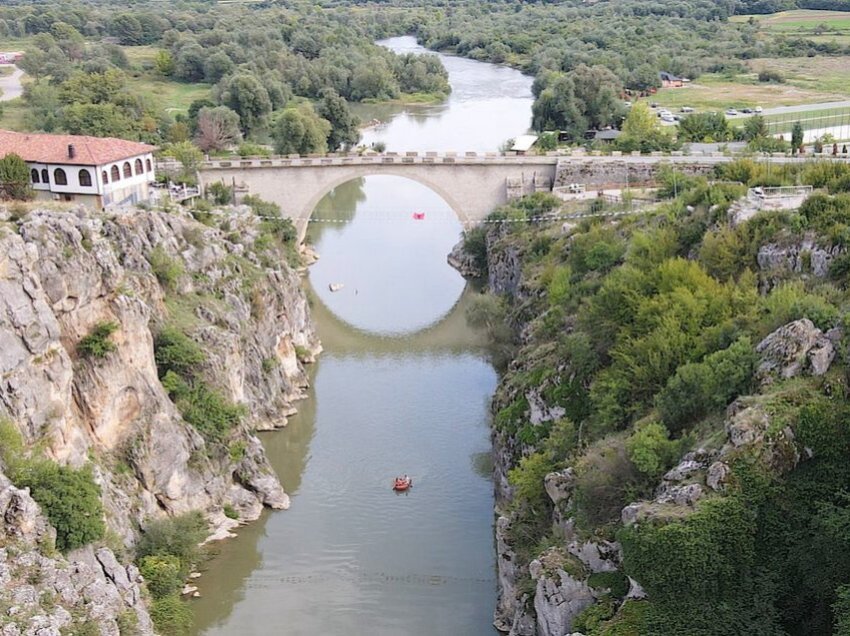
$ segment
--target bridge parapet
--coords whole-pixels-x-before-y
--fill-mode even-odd
[[[289,156],[232,158],[211,159],[200,163],[200,170],[259,168],[277,168],[355,165],[432,164],[460,164],[469,165],[496,164],[530,166],[554,166],[563,158],[556,155],[538,156],[507,156],[494,153],[428,153],[408,152],[401,154],[343,154],[324,156]]]

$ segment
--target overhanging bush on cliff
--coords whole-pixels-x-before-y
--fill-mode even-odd
[[[105,530],[100,488],[95,484],[91,467],[76,469],[58,465],[48,460],[36,460],[17,464],[10,476],[19,487],[29,487],[32,496],[39,504],[57,533],[56,546],[64,553],[103,538]]]
[[[726,349],[710,354],[701,362],[682,365],[657,396],[656,402],[662,421],[674,433],[680,431],[710,412],[722,409],[737,396],[746,393],[751,387],[757,361],[757,357],[749,338],[743,336]]]
[[[90,466],[77,469],[59,465],[49,460],[31,457],[26,451],[20,433],[11,423],[0,419],[0,460],[9,479],[18,487],[28,487],[34,500],[38,503],[57,533],[56,545],[59,550],[66,552],[100,539],[104,536],[103,510],[100,497],[102,492],[96,483]]]
[[[232,403],[198,376],[199,367],[205,359],[203,352],[199,346],[187,336],[175,328],[165,327],[155,340],[155,356],[161,383],[185,420],[198,430],[206,441],[218,444],[224,443],[229,433],[240,424],[245,413],[244,407]]]

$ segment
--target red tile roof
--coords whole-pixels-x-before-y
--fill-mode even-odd
[[[10,153],[19,154],[25,161],[41,163],[98,166],[154,151],[156,146],[115,138],[103,138],[87,136],[22,133],[0,130],[0,157]],[[69,157],[69,144],[74,146],[74,158]]]

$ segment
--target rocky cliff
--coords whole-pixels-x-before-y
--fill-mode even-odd
[[[64,558],[52,549],[55,533],[28,492],[14,487],[4,475],[0,474],[0,534],[3,538],[0,557],[0,633],[4,636],[43,636],[64,634],[93,633],[111,636],[126,634],[149,636],[154,633],[150,617],[145,607],[139,572],[133,565],[123,566],[109,548],[84,548]]]
[[[263,506],[287,508],[289,501],[253,431],[282,427],[309,382],[302,366],[320,350],[297,272],[287,264],[287,252],[268,238],[268,231],[247,206],[205,213],[204,225],[183,212],[134,210],[118,214],[94,214],[83,208],[35,209],[0,215],[0,417],[16,425],[28,447],[38,446],[57,463],[79,466],[92,461],[95,479],[102,491],[107,527],[128,546],[147,519],[201,509],[220,532],[236,523],[221,512],[231,506],[243,521],[257,518]],[[154,347],[157,334],[165,328],[177,329],[199,345],[204,355],[192,371],[227,401],[239,406],[240,423],[215,440],[185,420],[159,379]],[[84,356],[79,343],[103,325],[108,325],[109,348],[100,356]]]
[[[779,625],[776,614],[742,618],[753,604],[746,600],[727,617],[717,614],[729,599],[767,590],[752,563],[782,571],[781,560],[758,552],[761,531],[791,542],[797,535],[778,532],[784,520],[762,519],[756,503],[780,492],[793,494],[796,480],[816,480],[835,472],[826,466],[844,451],[841,429],[829,418],[844,412],[845,379],[835,362],[846,360],[841,308],[847,293],[822,282],[837,275],[831,264],[845,252],[823,232],[796,236],[774,220],[779,231],[763,238],[745,224],[736,230],[711,226],[702,237],[692,233],[701,214],[723,214],[708,196],[674,223],[657,216],[626,223],[590,222],[568,226],[490,226],[474,245],[485,245],[489,291],[500,296],[514,334],[512,360],[502,376],[492,404],[498,588],[494,626],[512,636],[612,635],[624,633],[717,633],[740,620]],[[734,280],[719,272],[709,254],[715,237],[734,230],[743,238],[728,248],[740,264]],[[714,326],[725,334],[697,354],[706,331],[701,306],[734,292],[734,299]],[[712,523],[716,513],[727,525],[738,505],[743,536],[728,546]],[[700,569],[701,559],[715,560],[734,573],[718,593],[704,591],[717,580]],[[466,274],[474,259],[459,245],[449,261]],[[688,554],[690,532],[705,544]],[[686,248],[687,240],[707,243],[705,252]],[[731,546],[747,546],[749,562],[737,555]],[[665,573],[687,571],[690,578],[666,579]],[[694,331],[679,317],[693,311]],[[780,608],[786,600],[777,596],[770,601]],[[677,350],[676,338],[692,343]]]

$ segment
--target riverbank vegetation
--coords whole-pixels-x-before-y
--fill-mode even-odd
[[[286,5],[182,3],[179,8],[143,2],[118,10],[107,0],[86,3],[66,0],[48,9],[13,3],[0,9],[0,33],[28,51],[21,64],[31,78],[23,99],[27,112],[12,104],[0,124],[28,129],[130,137],[165,145],[199,138],[198,112],[205,107],[225,108],[239,123],[239,134],[246,140],[274,146],[277,152],[323,152],[357,144],[359,126],[348,105],[353,102],[439,100],[450,91],[445,70],[436,56],[397,55],[373,43],[378,38],[412,33],[429,48],[500,64],[509,64],[535,76],[533,128],[565,130],[577,141],[589,127],[621,126],[625,113],[622,101],[660,89],[656,99],[663,105],[712,108],[801,103],[846,97],[846,74],[839,60],[850,51],[847,46],[801,36],[763,37],[772,22],[729,19],[743,11],[765,11],[769,3],[646,2],[635,0],[623,3],[486,3],[476,0],[454,3],[449,11],[437,1],[343,2]],[[662,88],[660,72],[703,81],[678,89]],[[840,18],[830,14],[821,31],[841,27]]]
[[[618,220],[598,216],[569,223],[509,223],[469,234],[469,249],[485,264],[493,290],[500,290],[500,279],[520,280],[515,292],[484,302],[513,329],[513,356],[494,399],[494,434],[510,487],[500,509],[509,519],[508,542],[523,566],[561,550],[564,571],[581,582],[598,569],[582,561],[584,546],[619,542],[624,560],[608,561],[641,585],[648,598],[622,601],[626,594],[596,594],[598,602],[573,619],[589,635],[843,634],[848,622],[847,520],[850,510],[845,490],[850,454],[846,379],[847,233],[850,229],[850,201],[841,191],[849,173],[845,166],[815,163],[779,168],[743,160],[718,168],[717,183],[668,172],[669,201],[650,213]],[[731,226],[726,213],[748,186],[797,184],[832,190],[814,194],[796,211],[762,213]],[[816,371],[805,362],[785,374],[770,365],[791,364],[764,342],[795,346],[783,326],[791,324],[826,341],[836,360]],[[521,202],[493,213],[496,218],[526,219],[528,206]],[[532,595],[536,585],[529,579],[517,586]]]
[[[305,152],[322,151],[356,143],[358,122],[349,112],[348,102],[397,100],[411,94],[416,101],[439,98],[449,93],[446,71],[436,56],[397,55],[373,43],[370,34],[340,14],[300,4],[287,8],[239,5],[210,7],[206,2],[187,3],[177,7],[145,2],[117,11],[111,2],[82,3],[68,0],[47,8],[18,5],[0,7],[0,36],[18,37],[26,53],[20,64],[32,80],[22,97],[27,109],[23,122],[25,129],[132,138],[159,144],[186,141],[197,136],[198,110],[216,105],[237,115],[242,136],[253,141],[267,142],[274,136],[280,149]],[[317,129],[320,134],[305,134],[292,150],[273,132],[283,129],[287,137],[301,127]],[[316,125],[304,119],[319,118]]]

